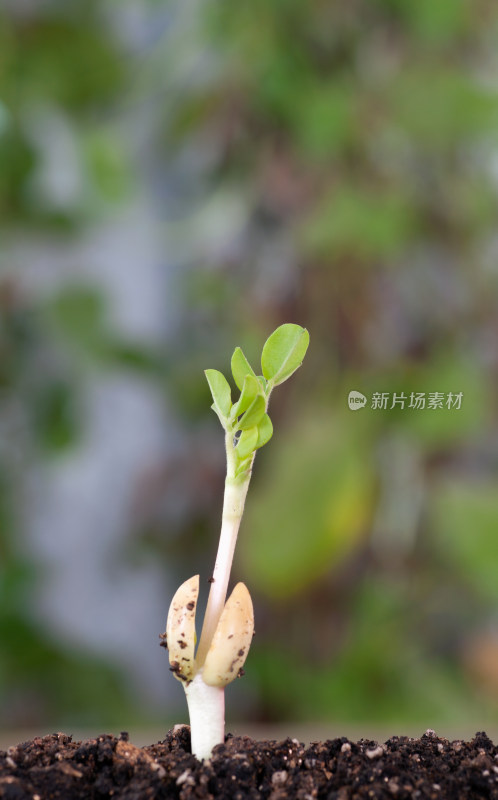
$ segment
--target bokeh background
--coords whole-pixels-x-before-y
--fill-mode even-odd
[[[311,346],[303,368],[271,399],[275,436],[257,459],[232,577],[247,582],[254,597],[257,632],[243,679],[227,689],[228,719],[263,724],[340,726],[382,724],[395,733],[435,726],[442,732],[498,726],[498,8],[492,0],[397,0],[205,2],[161,0],[3,0],[0,19],[0,713],[3,731],[166,726],[186,719],[183,695],[158,644],[171,596],[181,581],[198,572],[209,577],[215,555],[224,477],[223,437],[210,403],[203,368],[225,369],[236,344],[257,364],[263,341],[277,325],[288,320],[309,327]],[[371,408],[372,393],[463,392],[462,408]],[[353,413],[346,402],[350,390],[364,392],[369,403]]]

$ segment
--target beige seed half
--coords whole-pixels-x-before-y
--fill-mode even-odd
[[[247,587],[242,583],[238,583],[226,603],[205,660],[202,676],[203,681],[208,685],[223,687],[236,678],[246,659],[254,631],[254,618],[252,601]]]
[[[169,658],[172,671],[176,678],[182,681],[191,681],[194,674],[194,655],[196,638],[195,631],[195,619],[197,602],[199,591],[199,575],[196,575],[183,583],[176,592],[171,603],[168,615],[166,627],[167,644],[169,652]]]

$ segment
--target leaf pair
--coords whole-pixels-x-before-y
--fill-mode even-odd
[[[235,447],[237,458],[236,477],[241,475],[250,468],[252,455],[258,449],[268,442],[274,432],[271,420],[266,412],[270,394],[273,388],[283,382],[295,372],[301,364],[309,343],[309,335],[307,330],[298,325],[289,323],[279,326],[267,340],[263,348],[261,360],[262,375],[257,376],[240,347],[235,348],[231,361],[231,369],[234,381],[241,393],[237,403],[232,404],[230,384],[222,373],[214,369],[209,369],[205,371],[213,399],[212,407],[226,431],[234,435],[241,432]]]
[[[235,432],[241,432],[235,448],[237,462],[235,477],[241,477],[251,468],[253,453],[270,439],[273,431],[273,426],[266,410],[268,400],[260,380],[251,372],[244,377],[239,401],[232,407],[231,418]]]
[[[205,372],[214,402],[212,406],[226,430],[245,431],[259,424],[266,412],[266,401],[261,384],[256,377],[250,374],[245,376],[240,397],[236,404],[232,405],[231,396],[231,390],[227,380],[220,371],[208,368]]]
[[[272,387],[279,385],[292,375],[302,363],[309,344],[309,332],[297,324],[287,323],[280,326],[273,332],[264,344],[261,360],[262,374],[258,379],[266,392],[268,383],[271,383]],[[240,347],[236,347],[231,360],[232,375],[237,386],[242,391],[245,378],[249,375],[258,378]]]

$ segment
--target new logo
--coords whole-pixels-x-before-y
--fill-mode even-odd
[[[348,403],[350,410],[354,411],[359,409],[365,406],[367,402],[367,398],[361,393],[353,390],[349,392],[348,399]]]

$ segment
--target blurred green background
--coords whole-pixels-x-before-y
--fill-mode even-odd
[[[212,412],[203,368],[226,369],[235,344],[253,361],[276,325],[291,320],[309,328],[312,343],[304,367],[272,400],[275,438],[258,456],[232,577],[247,582],[254,597],[257,631],[243,680],[227,690],[229,719],[269,723],[348,723],[425,727],[498,724],[498,88],[498,7],[490,0],[353,0],[347,3],[286,0],[244,3],[149,0],[4,0],[0,14],[0,715],[5,730],[172,724],[187,717],[183,698],[157,642],[176,585],[199,570],[207,580],[214,560],[224,477],[223,435]],[[463,394],[461,408],[408,408],[411,392]],[[351,389],[366,394],[367,406],[351,412],[347,400]],[[371,408],[375,392],[389,393],[387,409]],[[393,393],[407,395],[405,407],[392,406]]]

